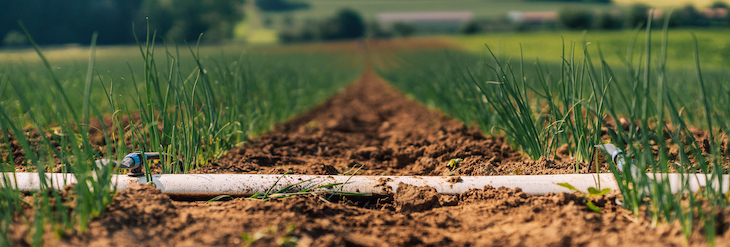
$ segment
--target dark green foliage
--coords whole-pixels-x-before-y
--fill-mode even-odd
[[[710,21],[710,25],[715,26],[723,26],[727,27],[730,23],[730,6],[726,3],[721,1],[717,1],[710,6],[711,9],[716,12],[716,16],[713,16]],[[723,12],[726,14],[723,16],[721,15],[717,12]]]
[[[259,9],[263,11],[272,12],[277,12],[290,11],[307,8],[309,7],[309,4],[305,2],[293,2],[286,0],[256,0],[256,4]]]
[[[22,45],[28,43],[18,35],[21,31],[17,24],[19,20],[25,24],[29,32],[34,34],[35,42],[40,45],[72,43],[89,44],[88,36],[98,31],[98,44],[134,43],[133,33],[129,31],[135,22],[138,37],[144,35],[141,30],[145,30],[146,16],[152,20],[153,28],[159,34],[178,40],[186,39],[190,41],[196,40],[200,33],[205,32],[204,41],[217,41],[231,37],[234,23],[242,19],[242,0],[172,0],[168,1],[154,0],[70,0],[66,1],[29,0],[25,1],[6,1],[0,9],[0,37],[5,45]]]
[[[74,0],[62,1],[28,0],[26,1],[4,1],[0,10],[0,38],[5,38],[14,30],[16,34],[21,31],[17,24],[19,20],[24,22],[29,32],[34,33],[35,41],[39,44],[77,43],[86,44],[90,43],[88,37],[95,31],[99,32],[99,43],[104,44],[133,42],[133,36],[129,30],[143,0]]]
[[[683,26],[707,26],[708,22],[693,5],[689,4],[684,7],[676,12],[672,17],[676,19],[679,24]]]
[[[363,37],[365,29],[365,26],[360,14],[353,10],[349,9],[346,9],[339,12],[337,16],[340,23],[340,31],[342,38],[351,39]]]
[[[619,29],[623,27],[623,19],[620,13],[613,13],[609,11],[603,11],[598,13],[594,20],[594,24],[596,28],[601,29]]]
[[[465,34],[474,34],[479,32],[483,30],[480,29],[482,29],[479,23],[473,20],[471,20],[466,22],[460,27],[459,32]]]
[[[397,22],[393,24],[393,31],[397,34],[402,37],[407,37],[413,34],[416,30],[415,26],[413,24],[404,22]]]
[[[633,28],[640,25],[644,25],[648,17],[648,13],[650,9],[650,7],[644,4],[633,4],[629,9],[625,19],[627,28]]]
[[[150,17],[151,28],[168,40],[187,40],[189,43],[195,41],[201,33],[204,33],[203,40],[215,42],[231,38],[234,25],[242,19],[242,0],[176,0],[166,1],[146,0],[143,5],[137,18],[139,20],[144,20],[144,17]],[[145,30],[141,28],[137,30]]]
[[[339,11],[335,18],[330,19],[324,22],[321,27],[322,33],[322,39],[327,40],[350,39],[360,38],[364,36],[365,28],[364,22],[359,14],[353,10],[349,9],[344,9]]]
[[[285,43],[296,42],[320,40],[337,40],[361,38],[365,36],[365,32],[366,26],[361,16],[355,11],[348,9],[344,9],[339,11],[337,15],[322,22],[308,21],[306,25],[297,29],[293,28],[287,29],[279,33],[280,42],[281,41]]]
[[[591,16],[593,15],[592,11],[583,9],[579,9],[567,8],[569,9],[564,9],[559,12],[558,18],[560,23],[569,29],[587,29],[592,26],[593,17]]]
[[[632,29],[645,24],[651,10],[653,9],[647,5],[638,3],[622,9],[605,10],[593,13],[589,10],[583,10],[574,8],[568,8],[564,9],[559,12],[558,20],[561,25],[569,29],[579,30],[592,28],[601,29],[622,29],[620,28]],[[694,5],[690,4],[678,9],[665,9],[655,11],[655,18],[664,17],[666,13],[672,13],[668,23],[668,27],[726,27],[730,26],[730,14],[728,14],[728,4],[721,1],[713,3],[708,9],[697,9]],[[539,26],[527,23],[511,23],[512,27],[511,30],[518,31],[535,30],[549,30],[553,28],[549,25]],[[490,26],[499,25],[504,28],[505,24],[501,24],[497,21],[492,20],[483,22],[486,29],[494,29]],[[601,1],[581,1],[582,2],[603,2]],[[568,1],[563,2],[579,2],[579,1]],[[658,27],[656,21],[655,28]]]
[[[730,7],[726,2],[722,1],[716,1],[709,7],[713,9],[721,8],[726,9],[730,9]]]

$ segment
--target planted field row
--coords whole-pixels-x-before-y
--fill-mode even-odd
[[[627,56],[608,60],[618,51],[601,49],[583,38],[542,50],[556,52],[558,57],[533,60],[523,59],[520,51],[497,51],[491,46],[483,56],[455,50],[423,52],[402,52],[396,55],[380,54],[380,59],[397,66],[381,66],[379,72],[400,89],[428,105],[493,134],[505,134],[513,144],[535,160],[542,157],[556,158],[567,153],[578,162],[575,171],[584,166],[598,172],[601,166],[588,166],[598,159],[601,148],[611,150],[603,156],[610,165],[601,169],[610,169],[618,181],[623,197],[623,206],[639,217],[645,215],[654,222],[680,222],[686,239],[696,231],[703,231],[711,243],[722,216],[717,214],[727,207],[727,199],[719,186],[709,187],[701,193],[692,194],[687,182],[677,194],[672,194],[667,183],[649,179],[644,171],[656,173],[678,172],[684,174],[704,173],[715,179],[728,172],[727,139],[724,133],[730,132],[728,75],[714,64],[706,71],[700,55],[704,44],[690,36],[691,45],[674,46],[666,30],[659,35],[650,31],[642,31],[643,43],[636,43],[636,36],[625,42]],[[676,61],[670,55],[679,49],[690,50],[695,56]],[[608,141],[624,152],[619,153],[603,145]],[[711,207],[702,207],[708,202]]]
[[[728,105],[721,72],[702,71],[698,57],[693,68],[670,68],[664,64],[669,44],[655,49],[648,30],[644,45],[628,45],[628,61],[618,67],[586,42],[563,46],[559,62],[529,63],[493,52],[484,57],[453,49],[456,43],[448,39],[417,39],[258,48],[243,55],[231,55],[235,47],[209,53],[210,47],[167,46],[149,43],[119,53],[122,58],[135,51],[142,59],[100,73],[103,58],[91,52],[91,62],[59,66],[52,58],[9,66],[1,80],[0,127],[4,171],[36,171],[42,175],[47,172],[71,172],[79,183],[62,191],[50,190],[49,181],[41,181],[40,193],[19,193],[5,172],[0,193],[2,243],[9,245],[92,245],[138,238],[141,244],[235,245],[260,244],[343,245],[448,245],[591,244],[618,245],[630,243],[713,243],[715,237],[724,238],[726,199],[721,189],[711,186],[694,193],[688,174],[704,173],[707,185],[724,178]],[[142,162],[146,179],[127,178],[128,182],[147,180],[155,173],[223,173],[282,174],[267,177],[276,183],[248,198],[245,189],[197,202],[175,201],[150,185],[134,185],[117,193],[110,178],[119,172],[100,159],[120,160],[130,151],[161,152],[161,163]],[[575,194],[529,195],[520,189],[468,188],[462,176],[586,173],[594,171],[612,171],[621,193],[596,186]],[[370,177],[380,195],[367,195],[359,191],[343,191],[353,175],[412,175],[411,180],[424,181],[423,176],[444,176],[445,187],[469,190],[457,195],[442,195],[434,186],[392,185],[397,177]],[[370,64],[361,72],[365,59],[398,89],[454,118],[424,108],[420,103],[407,99],[371,70]],[[646,173],[678,172],[681,187],[676,195],[668,180],[654,180],[663,175]],[[339,177],[347,182],[322,182],[306,178],[287,177],[290,173]],[[601,157],[595,146],[609,140],[624,153],[602,145],[608,166],[589,164]],[[668,225],[665,233],[651,229],[661,222],[678,222],[681,227]],[[343,87],[360,73],[358,81],[317,106],[312,107]],[[200,181],[226,183],[209,175],[187,175]],[[558,183],[565,191],[578,189],[567,183]]]
[[[3,172],[25,171],[74,173],[79,182],[73,189],[74,201],[56,191],[33,194],[32,200],[24,200],[8,181],[7,172],[1,189],[0,206],[4,212],[0,228],[0,245],[13,245],[8,238],[12,222],[17,222],[15,211],[23,212],[31,202],[35,215],[19,214],[36,229],[26,242],[39,245],[47,223],[58,234],[72,230],[84,231],[89,220],[103,213],[113,197],[110,178],[112,174],[122,172],[99,163],[99,159],[122,160],[126,154],[135,151],[167,153],[158,164],[143,163],[146,173],[184,173],[217,158],[231,148],[240,145],[247,139],[270,129],[275,124],[313,107],[348,84],[361,73],[363,62],[352,47],[336,52],[301,52],[249,51],[239,48],[214,51],[207,47],[165,45],[149,40],[143,45],[116,50],[101,48],[106,54],[97,61],[93,44],[84,64],[75,59],[47,59],[37,46],[38,60],[29,60],[21,63],[5,62],[0,77],[0,152]],[[122,58],[137,54],[136,60],[121,62],[109,54],[110,50]],[[126,63],[124,67],[105,68],[97,65]],[[41,181],[41,187],[47,187],[51,181]]]

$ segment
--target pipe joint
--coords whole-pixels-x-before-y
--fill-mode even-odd
[[[137,177],[144,176],[144,165],[147,161],[152,160],[158,160],[162,156],[169,157],[171,158],[172,156],[165,153],[155,152],[146,152],[137,151],[128,154],[119,162],[115,162],[118,168],[129,169],[128,176]]]

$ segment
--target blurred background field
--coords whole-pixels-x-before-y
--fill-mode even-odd
[[[558,11],[565,7],[588,8],[603,10],[610,10],[619,8],[621,6],[597,3],[585,3],[577,1],[520,1],[498,0],[458,0],[450,1],[428,0],[397,0],[393,1],[381,0],[370,1],[366,0],[313,0],[311,1],[298,1],[309,6],[296,11],[284,12],[270,12],[262,17],[271,18],[274,22],[283,24],[288,17],[298,21],[304,21],[310,19],[320,19],[324,16],[334,16],[340,9],[349,8],[359,12],[367,21],[376,21],[379,14],[390,12],[437,12],[460,11],[472,11],[475,19],[496,19],[505,18],[506,14],[512,11]]]
[[[505,58],[519,59],[521,49],[527,62],[531,64],[538,58],[544,62],[560,63],[563,47],[569,48],[573,45],[580,47],[583,41],[583,31],[571,31],[553,32],[541,31],[528,33],[518,32],[471,35],[454,37],[466,50],[483,54],[487,52],[486,45]],[[716,69],[723,68],[730,66],[730,30],[718,28],[708,29],[684,29],[670,30],[668,40],[667,66],[674,68],[687,67],[686,61],[693,59],[692,42],[692,34],[696,35],[700,45],[700,57],[704,67]],[[585,41],[589,43],[589,51],[597,58],[598,45],[603,52],[608,62],[614,65],[621,65],[626,58],[626,52],[630,39],[638,32],[631,30],[617,30],[615,31],[589,31],[585,33]],[[662,39],[656,38],[652,40],[653,49],[659,49]],[[644,44],[643,32],[636,39],[634,44]],[[661,37],[661,29],[653,32],[654,37]]]
[[[17,22],[23,22],[38,44],[44,45],[89,44],[91,32],[99,32],[99,44],[133,44],[135,34],[139,37],[145,36],[148,18],[152,31],[169,42],[194,42],[203,33],[202,41],[207,43],[268,44],[295,42],[307,42],[353,38],[341,32],[343,25],[365,37],[375,38],[517,32],[562,32],[568,30],[630,30],[645,21],[650,8],[657,8],[654,19],[661,19],[663,15],[673,9],[672,27],[689,29],[726,28],[729,24],[727,0],[683,0],[661,1],[633,0],[466,0],[449,1],[425,0],[368,1],[364,0],[226,0],[217,1],[161,0],[101,1],[79,0],[60,2],[33,0],[20,2],[9,2],[0,11],[0,36],[3,47],[21,47],[29,44]]]
[[[521,0],[517,1],[495,0],[469,0],[447,1],[425,0],[372,1],[358,0],[228,0],[209,2],[185,0],[170,0],[98,1],[80,0],[59,3],[36,0],[22,3],[10,3],[1,10],[0,38],[4,49],[0,50],[0,63],[30,63],[38,60],[18,22],[22,21],[36,42],[43,46],[49,61],[84,62],[91,33],[99,32],[97,62],[100,68],[126,67],[124,63],[135,59],[135,34],[139,38],[146,36],[148,20],[151,33],[157,35],[159,47],[164,43],[183,45],[196,43],[201,38],[204,54],[220,52],[233,53],[257,50],[250,47],[351,39],[360,37],[378,39],[399,39],[417,37],[437,37],[455,40],[465,50],[484,55],[486,44],[506,58],[519,56],[521,46],[524,57],[530,61],[539,56],[544,62],[560,62],[562,47],[582,42],[583,31],[587,31],[586,40],[594,48],[600,45],[609,63],[620,64],[625,58],[626,49],[636,26],[644,22],[651,8],[655,7],[654,20],[659,24],[666,13],[672,12],[668,66],[673,67],[682,66],[684,59],[692,58],[690,33],[697,34],[703,66],[720,67],[730,65],[730,17],[726,0],[693,0],[652,1],[632,0]],[[643,38],[639,35],[635,41],[641,44]],[[659,47],[660,41],[656,38],[653,45]]]

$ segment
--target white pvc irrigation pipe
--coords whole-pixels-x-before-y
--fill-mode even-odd
[[[482,189],[486,186],[512,188],[521,188],[524,193],[541,195],[539,194],[571,192],[556,183],[569,183],[579,190],[586,191],[590,187],[598,187],[599,181],[601,188],[619,189],[612,173],[597,174],[536,175],[502,176],[463,176],[459,177],[437,176],[352,176],[320,175],[278,175],[248,174],[174,174],[152,175],[152,181],[163,193],[180,196],[251,195],[255,193],[264,193],[273,185],[273,191],[304,181],[311,180],[297,186],[293,190],[334,183],[344,183],[333,188],[337,191],[370,194],[393,194],[401,183],[418,186],[429,186],[444,194],[459,194],[472,189]],[[40,189],[40,181],[38,173],[25,173],[17,172],[14,178],[12,173],[5,174],[13,185],[17,182],[17,188],[21,191],[35,191]],[[64,185],[77,182],[73,174],[47,173],[46,175],[55,189],[63,189]],[[114,175],[112,179],[118,190],[126,189],[133,183],[146,184],[146,177],[132,177],[125,175]],[[689,188],[693,191],[705,186],[707,180],[704,175],[684,175],[685,179],[689,179]],[[682,174],[665,174],[657,177],[661,179],[669,179],[673,194],[680,191]],[[730,176],[724,174],[722,192],[728,192]],[[717,187],[718,182],[714,180],[713,187]]]

